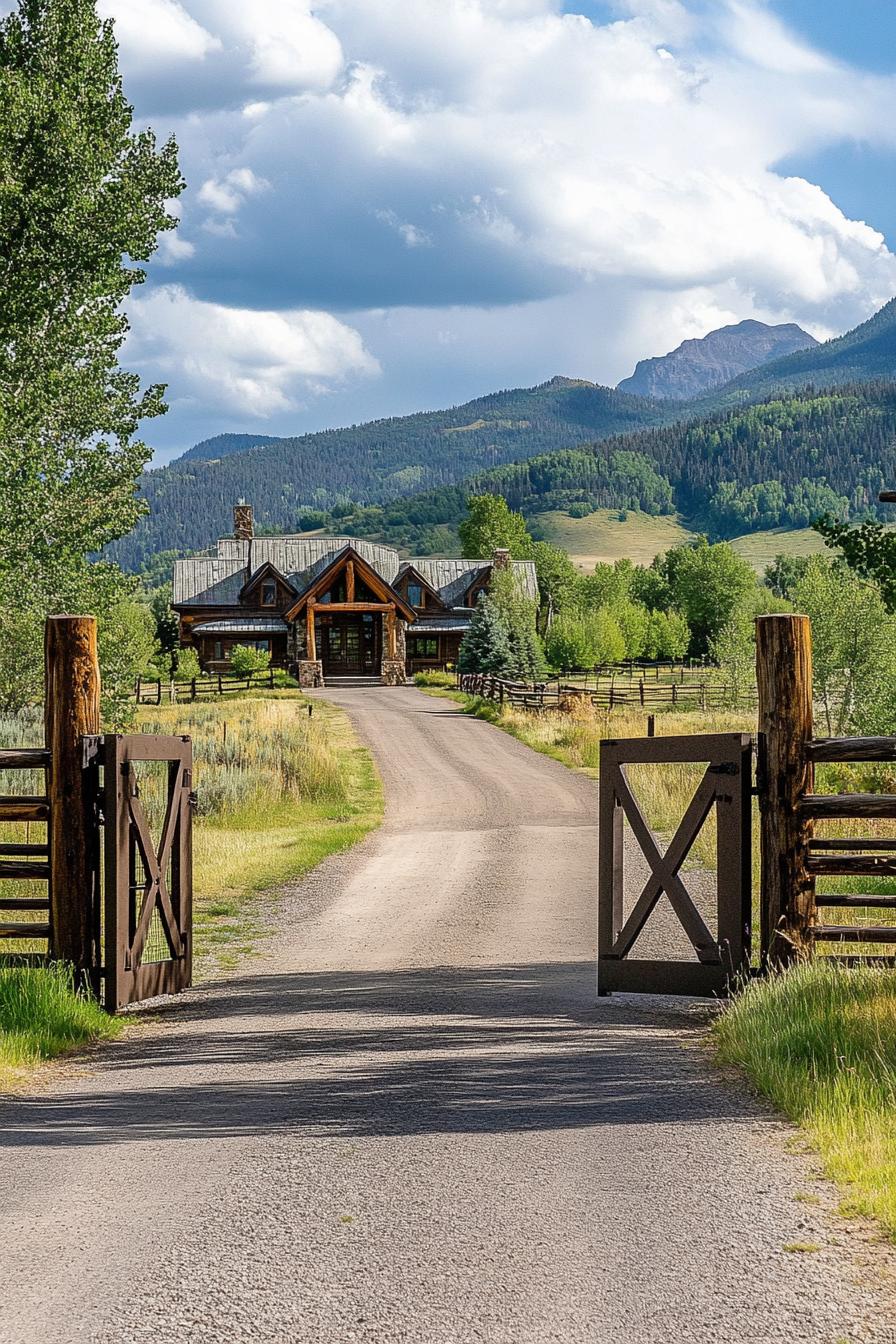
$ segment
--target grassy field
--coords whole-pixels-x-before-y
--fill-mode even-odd
[[[736,552],[749,562],[756,573],[761,576],[779,553],[791,556],[808,556],[820,554],[831,554],[820,535],[810,528],[796,530],[774,529],[749,534],[733,539],[730,543]]]
[[[568,551],[574,563],[584,572],[590,572],[598,561],[613,561],[626,557],[642,565],[649,565],[656,555],[685,542],[692,536],[675,517],[656,517],[630,510],[622,522],[619,511],[602,509],[583,518],[573,518],[564,512],[554,511],[538,514],[532,521],[537,522],[546,539]]]
[[[295,692],[274,692],[223,702],[143,709],[139,727],[146,732],[187,733],[193,738],[195,763],[194,782],[199,801],[194,824],[195,947],[200,971],[229,966],[251,949],[257,926],[252,897],[304,874],[330,854],[349,848],[381,821],[382,791],[370,754],[359,745],[342,710],[317,701],[309,718],[306,699]]]
[[[577,567],[584,572],[590,572],[598,561],[611,562],[621,558],[629,558],[638,564],[649,565],[655,557],[670,548],[691,541],[695,534],[684,526],[676,516],[657,517],[629,510],[621,522],[619,510],[604,509],[580,519],[570,517],[565,512],[553,511],[537,515],[535,519],[543,530],[546,538],[567,550]],[[822,538],[810,528],[792,530],[780,528],[745,535],[732,540],[731,545],[761,575],[778,554],[808,555],[825,553],[826,548]]]
[[[194,940],[197,979],[230,966],[252,950],[265,922],[256,897],[306,873],[328,855],[348,848],[379,823],[382,813],[382,788],[369,753],[359,745],[343,712],[317,701],[309,718],[307,700],[295,691],[276,691],[208,703],[141,708],[138,728],[148,732],[191,735],[194,748],[194,785],[199,799],[194,824]],[[118,1029],[96,1006],[77,996],[55,971],[0,967],[0,1087],[41,1060]],[[163,802],[161,771],[140,766],[141,797],[153,829],[160,825]],[[28,745],[40,740],[38,718],[27,714],[14,720],[0,720],[0,746]],[[10,773],[0,777],[0,788],[8,792],[40,792],[40,778]],[[43,841],[44,826],[0,825],[1,839]],[[15,896],[46,894],[46,885],[5,882],[0,890]],[[43,950],[43,945],[12,943],[16,951]]]

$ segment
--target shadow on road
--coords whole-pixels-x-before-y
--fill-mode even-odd
[[[757,1115],[755,1106],[735,1089],[721,1087],[703,1050],[685,1050],[675,1015],[651,1016],[611,999],[597,1002],[593,992],[593,962],[489,967],[431,968],[378,972],[284,974],[252,977],[210,988],[170,1009],[180,1020],[155,1035],[138,1034],[104,1054],[94,1079],[70,1091],[7,1102],[0,1111],[0,1146],[122,1143],[156,1138],[187,1139],[295,1132],[321,1137],[549,1130],[610,1124],[651,1125]]]

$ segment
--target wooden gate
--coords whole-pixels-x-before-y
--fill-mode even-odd
[[[191,862],[192,786],[192,746],[189,737],[137,736],[106,735],[102,740],[101,757],[104,773],[105,862],[104,943],[105,1006],[111,1011],[155,995],[179,992],[190,985],[192,968],[192,866]],[[162,763],[162,778],[151,778],[152,763]],[[158,839],[153,836],[152,820],[156,820]],[[146,804],[141,788],[149,793]]]
[[[751,945],[751,840],[752,740],[749,734],[715,734],[604,741],[601,745],[600,772],[598,938],[598,992],[618,991],[699,995],[725,994],[732,980],[748,971]],[[705,763],[706,769],[671,841],[663,852],[642,811],[625,771],[628,764]],[[711,929],[679,873],[709,815],[716,812],[715,933]],[[638,959],[629,955],[664,894],[695,952],[692,959]],[[625,819],[635,843],[649,866],[651,876],[629,912],[625,908]]]

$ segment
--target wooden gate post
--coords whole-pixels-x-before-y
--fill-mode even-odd
[[[100,680],[95,617],[61,615],[48,617],[45,629],[45,739],[52,760],[48,772],[49,817],[48,837],[51,878],[51,956],[71,964],[80,980],[89,980],[97,964],[95,921],[98,871],[95,801],[87,785],[82,737],[100,733]]]
[[[756,620],[757,674],[759,705],[759,740],[758,785],[761,833],[761,950],[763,967],[780,967],[811,956],[815,905],[814,879],[807,870],[808,845],[812,832],[812,821],[800,813],[799,800],[813,789],[814,772],[808,749],[813,734],[811,623],[805,615],[768,615]]]

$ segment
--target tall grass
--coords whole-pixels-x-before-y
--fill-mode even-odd
[[[75,991],[70,970],[64,966],[41,967],[8,967],[0,967],[0,1088],[14,1081],[18,1073],[94,1039],[114,1037],[121,1029],[121,1023],[109,1017],[95,1001]]]
[[[877,1217],[896,1240],[896,979],[890,970],[862,967],[845,971],[822,961],[796,967],[781,976],[749,984],[713,1026],[719,1060],[743,1068],[760,1091],[790,1117],[805,1127],[821,1157],[827,1174],[847,1187],[845,1210]]]

